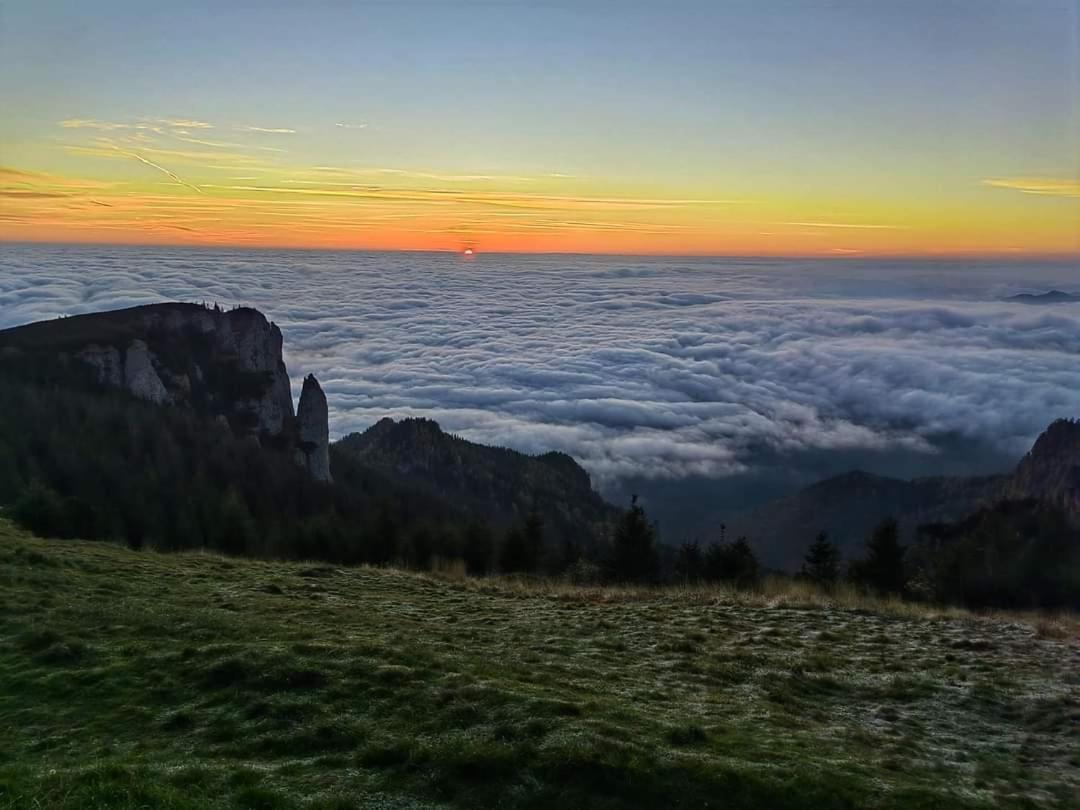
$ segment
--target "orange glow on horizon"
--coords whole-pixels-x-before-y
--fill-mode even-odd
[[[194,14],[173,4],[150,4],[141,13],[107,2],[8,3],[0,59],[0,241],[69,242],[329,249],[480,252],[765,256],[1080,256],[1080,115],[1076,3],[1006,4],[987,15],[976,0],[945,4],[697,3],[692,15],[646,3],[623,4],[615,20],[605,4],[503,4],[494,16],[485,4],[317,3],[274,4],[256,19],[224,2]]]
[[[64,242],[330,249],[452,251],[469,258],[482,243],[486,253],[585,253],[608,254],[854,257],[865,256],[1080,256],[1080,199],[1075,183],[1040,178],[994,178],[936,196],[921,192],[862,193],[857,182],[850,190],[824,189],[815,197],[778,188],[758,188],[747,180],[668,187],[556,174],[496,175],[393,169],[295,165],[275,155],[253,155],[225,142],[207,151],[166,148],[167,135],[94,135],[88,145],[62,147],[70,162],[49,171],[0,165],[0,241]]]

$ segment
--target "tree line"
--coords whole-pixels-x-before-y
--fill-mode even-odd
[[[898,523],[893,517],[882,520],[867,539],[861,556],[848,562],[845,573],[840,550],[824,532],[818,534],[807,550],[799,576],[828,589],[844,579],[865,590],[880,594],[976,608],[1080,608],[1080,534],[1057,507],[1031,499],[1016,501],[1002,501],[982,509],[960,521],[919,526],[913,543],[902,545]]]
[[[746,537],[728,541],[722,528],[717,543],[686,542],[674,549],[659,542],[659,531],[637,498],[602,532],[565,539],[539,503],[510,525],[495,525],[436,496],[402,487],[332,448],[333,485],[312,481],[285,449],[241,435],[188,409],[156,407],[116,392],[80,390],[45,379],[5,377],[0,389],[0,505],[18,522],[42,536],[113,540],[137,549],[149,546],[166,551],[201,548],[242,555],[428,568],[436,558],[462,560],[468,573],[566,576],[576,581],[655,584],[723,582],[753,588],[765,573]],[[956,523],[922,526],[913,545],[902,545],[896,520],[886,519],[867,538],[861,555],[845,564],[838,547],[822,532],[809,543],[799,577],[827,588],[845,580],[867,591],[979,607],[1080,607],[1080,538],[1059,510],[1040,502],[1001,503]]]

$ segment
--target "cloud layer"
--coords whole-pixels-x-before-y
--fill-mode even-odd
[[[1077,288],[1076,265],[693,260],[488,255],[467,263],[452,255],[341,253],[6,245],[0,248],[0,327],[68,314],[169,299],[256,305],[282,326],[292,380],[314,371],[328,393],[334,435],[363,429],[383,416],[426,415],[470,439],[532,451],[561,449],[579,458],[602,484],[629,478],[723,477],[753,471],[757,458],[889,450],[926,455],[929,470],[940,446],[960,439],[1018,455],[1052,418],[1080,415],[1080,305],[1033,308],[1000,300],[1013,292]]]

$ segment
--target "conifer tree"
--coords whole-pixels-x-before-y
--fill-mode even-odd
[[[527,556],[525,535],[519,527],[513,526],[507,532],[504,538],[500,554],[499,569],[505,573],[517,573],[527,570]]]
[[[532,572],[539,570],[544,548],[544,522],[538,511],[534,507],[529,513],[526,518],[523,530],[523,537],[525,553],[524,570]]]
[[[899,543],[899,529],[896,519],[890,517],[882,521],[875,529],[871,537],[866,543],[867,554],[864,559],[853,563],[849,575],[855,581],[881,593],[898,594],[903,592],[906,584],[905,561],[905,548]]]
[[[699,543],[695,541],[690,541],[682,544],[678,551],[675,562],[675,574],[679,580],[690,583],[697,582],[702,578],[704,558]]]
[[[461,546],[462,556],[466,565],[467,572],[472,575],[483,576],[490,572],[494,547],[490,528],[484,523],[475,519],[469,522],[464,529]]]
[[[828,586],[836,582],[839,575],[839,549],[830,541],[826,532],[822,531],[818,533],[805,556],[802,572],[806,578],[820,585]]]
[[[655,528],[649,521],[643,508],[638,502],[638,496],[633,494],[630,508],[623,516],[616,527],[613,539],[612,559],[610,567],[613,578],[618,581],[635,582],[649,582],[656,580],[657,568],[657,560],[655,546]]]

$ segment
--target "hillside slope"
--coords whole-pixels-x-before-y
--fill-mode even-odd
[[[1041,638],[1024,623],[815,607],[792,600],[733,596],[722,592],[529,590],[496,581],[447,581],[398,571],[255,561],[201,554],[137,553],[108,544],[33,539],[0,524],[0,806],[169,808],[522,807],[929,808],[1066,807],[1080,789],[1076,731],[1080,713],[1077,640]]]
[[[1031,450],[1021,461],[1006,488],[1007,495],[1014,499],[1037,498],[1062,509],[1074,525],[1080,526],[1080,420],[1061,419],[1055,422],[1037,439]]]
[[[846,557],[857,556],[874,527],[885,517],[892,516],[899,520],[903,534],[909,541],[920,524],[962,518],[996,497],[1004,485],[1006,477],[897,479],[855,471],[813,484],[789,496],[775,500],[731,518],[728,528],[729,536],[745,535],[750,539],[765,564],[789,571],[797,571],[816,532],[826,531]]]
[[[385,417],[366,431],[344,437],[333,445],[335,455],[343,454],[410,487],[422,489],[473,511],[496,525],[507,526],[520,521],[535,507],[542,515],[552,539],[557,543],[566,540],[581,544],[596,539],[620,512],[593,490],[588,473],[569,456],[553,452],[533,457],[510,449],[477,444],[444,432],[436,422],[428,419],[405,419],[398,421]]]
[[[818,531],[826,531],[847,557],[858,556],[875,525],[885,517],[896,517],[906,542],[913,540],[919,525],[960,520],[1002,499],[1040,501],[1061,510],[1074,527],[1080,527],[1080,420],[1060,419],[1051,424],[1038,438],[1032,448],[1011,474],[970,478],[941,477],[904,480],[855,471],[826,479],[733,517],[728,524],[729,535],[747,535],[766,564],[796,572],[811,541]]]

